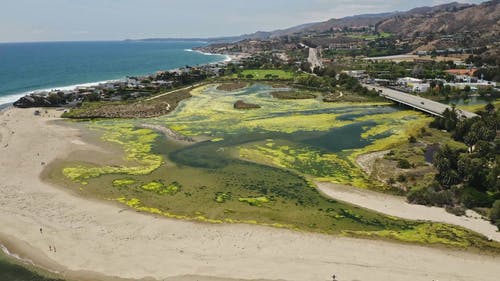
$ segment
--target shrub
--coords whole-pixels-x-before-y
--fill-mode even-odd
[[[500,200],[496,200],[493,204],[493,205],[490,211],[490,218],[491,220],[498,228],[500,231]]]
[[[492,200],[488,195],[478,191],[476,189],[470,188],[465,188],[462,193],[460,199],[463,204],[468,208],[481,207],[487,207],[491,206],[492,202]]]
[[[422,189],[412,190],[407,194],[407,198],[408,202],[415,204],[426,205],[431,205],[431,202],[427,192],[427,189]]]
[[[462,216],[466,214],[466,209],[460,206],[447,206],[445,209],[447,212],[453,214],[457,216]]]
[[[424,189],[414,190],[410,191],[407,196],[407,200],[411,203],[425,205],[442,206],[453,205],[453,192],[449,190],[435,191],[432,187],[422,188]]]
[[[400,174],[399,176],[398,174],[397,181],[400,182],[406,182],[407,178],[406,175],[402,174]]]
[[[407,169],[411,168],[411,165],[409,161],[405,159],[400,159],[398,162],[397,167],[403,169]]]
[[[453,192],[450,190],[444,190],[436,192],[428,189],[429,197],[433,205],[440,206],[453,205],[453,197],[454,199]]]

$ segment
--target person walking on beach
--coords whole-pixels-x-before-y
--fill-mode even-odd
[[[56,247],[54,245],[53,250],[54,248],[54,252],[56,252]]]
[[[41,227],[40,230],[40,234],[43,234],[43,231]]]
[[[49,244],[49,251],[52,251],[52,248]]]

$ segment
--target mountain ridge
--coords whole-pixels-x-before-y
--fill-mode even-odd
[[[204,41],[210,44],[217,44],[232,43],[247,40],[265,40],[292,37],[302,37],[314,34],[325,34],[335,31],[341,31],[345,29],[367,28],[375,32],[387,32],[401,37],[416,36],[423,34],[441,34],[470,33],[465,40],[472,41],[479,37],[478,44],[491,43],[500,36],[500,0],[493,0],[475,4],[452,2],[434,6],[426,6],[418,7],[405,11],[398,11],[356,15],[339,18],[332,18],[326,21],[307,23],[271,31],[258,31],[253,33],[236,36],[230,36],[210,38],[162,38],[142,39],[138,41],[165,40],[179,40]]]

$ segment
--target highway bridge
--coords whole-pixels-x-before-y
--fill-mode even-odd
[[[370,89],[374,89],[379,92],[380,96],[390,100],[410,107],[423,112],[436,116],[442,117],[442,114],[447,108],[451,110],[452,108],[451,106],[414,95],[391,89],[383,87],[372,85],[366,84],[362,85]],[[462,116],[466,118],[470,118],[478,116],[477,114],[463,110],[457,109],[457,113]]]

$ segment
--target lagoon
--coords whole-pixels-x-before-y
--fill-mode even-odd
[[[93,152],[82,152],[52,164],[45,176],[48,181],[69,188],[79,194],[118,202],[136,210],[172,218],[210,223],[247,223],[324,233],[384,237],[409,242],[421,242],[468,247],[471,241],[485,241],[466,230],[446,225],[411,221],[390,217],[324,197],[315,188],[311,181],[324,181],[380,190],[388,187],[364,174],[355,163],[356,157],[367,152],[388,149],[393,146],[408,141],[408,136],[429,122],[429,118],[418,112],[399,109],[387,103],[324,103],[321,98],[302,100],[281,100],[273,98],[271,93],[277,90],[270,85],[256,83],[244,89],[232,91],[217,90],[217,85],[209,84],[191,90],[193,97],[185,101],[171,114],[157,118],[129,120],[98,120],[80,123],[92,138],[100,138],[117,151],[106,156],[90,157]],[[172,129],[195,140],[188,143],[167,138],[158,132],[143,127],[153,128],[163,127]],[[233,104],[240,99],[260,105],[260,109],[244,110],[234,109]],[[422,237],[422,233],[433,236]]]

